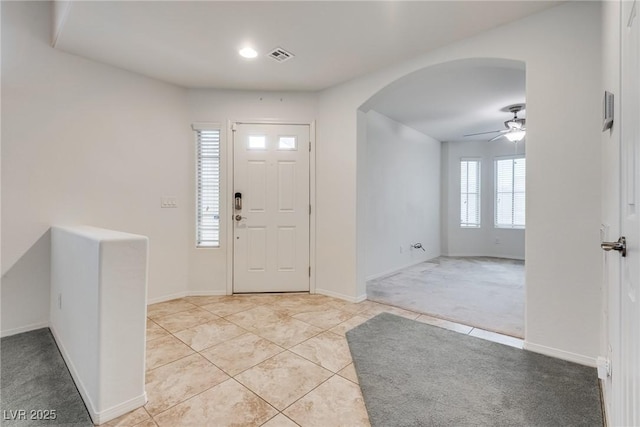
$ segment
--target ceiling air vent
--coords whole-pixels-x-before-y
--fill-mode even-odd
[[[282,48],[279,47],[274,49],[269,53],[268,54],[269,57],[278,62],[284,62],[294,57],[292,53],[287,51]]]

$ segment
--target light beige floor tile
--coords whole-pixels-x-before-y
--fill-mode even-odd
[[[369,301],[365,301],[358,303],[352,303],[347,301],[336,299],[331,299],[333,300],[326,303],[331,306],[340,310],[355,314],[362,312],[372,307],[375,303]]]
[[[274,311],[272,307],[258,306],[246,311],[228,316],[226,319],[237,324],[250,331],[277,344],[282,347],[288,348],[297,344],[321,332],[322,329],[296,319],[294,319],[281,312]]]
[[[263,425],[262,427],[298,427],[298,424],[297,424],[281,413],[276,416]]]
[[[329,332],[325,332],[290,348],[291,351],[335,373],[336,373],[352,362],[351,355],[347,341],[343,336]]]
[[[523,340],[509,336],[496,333],[476,328],[474,328],[469,335],[487,340],[506,345],[521,349],[523,348]]]
[[[233,296],[242,301],[247,301],[252,303],[256,305],[262,305],[271,304],[280,300],[280,299],[287,298],[287,294],[244,294],[240,295]]]
[[[145,409],[142,407],[137,409],[108,422],[109,423],[104,424],[109,427],[132,427],[144,421],[152,419]]]
[[[331,372],[312,363],[305,359],[290,352],[286,351],[275,356],[239,374],[235,378],[279,410],[282,410],[317,386],[331,376]]]
[[[234,298],[219,303],[209,304],[201,307],[219,316],[223,317],[250,309],[256,306],[253,302],[236,297],[232,297]]]
[[[311,294],[307,292],[299,292],[301,293],[291,294],[291,295],[302,300],[315,301],[323,303],[334,300],[335,298],[326,295],[318,294]],[[289,294],[284,294],[287,295]]]
[[[468,334],[474,329],[470,326],[464,325],[446,320],[437,318],[431,316],[425,315],[420,315],[416,320],[420,322],[425,323],[464,334]]]
[[[146,333],[146,339],[147,341],[168,336],[170,333],[151,320],[147,318]]]
[[[157,424],[151,419],[147,420],[135,425],[134,427],[157,427]]]
[[[156,318],[153,320],[163,328],[172,333],[175,333],[182,330],[208,322],[218,318],[219,317],[210,312],[201,308],[197,308]]]
[[[352,427],[370,425],[364,403],[359,386],[339,376],[334,376],[285,410],[284,414],[303,427],[347,426]]]
[[[175,333],[175,336],[195,350],[200,351],[238,336],[244,334],[246,331],[238,326],[222,318],[218,318],[210,322],[203,324]]]
[[[168,301],[150,305],[147,308],[147,316],[152,319],[153,319],[171,314],[189,310],[196,308],[196,306],[182,299],[178,299],[174,300]]]
[[[291,316],[301,313],[307,312],[316,311],[325,304],[325,300],[313,299],[306,299],[299,298],[295,299],[283,299],[277,302],[270,304],[269,308],[279,313]]]
[[[307,292],[295,292],[293,293],[283,293],[279,294],[282,298],[279,300],[298,301],[311,301],[324,302],[329,300],[332,298],[319,294],[311,294]]]
[[[228,379],[227,375],[199,354],[194,354],[148,372],[146,376],[146,389],[148,401],[145,407],[150,414],[155,415],[183,401]]]
[[[201,354],[228,374],[233,376],[285,350],[284,349],[263,338],[251,333],[246,333],[230,340],[212,347],[202,352]]]
[[[389,313],[400,316],[410,319],[414,320],[421,314],[415,312],[383,304],[376,303],[372,303],[370,307],[363,312],[359,313],[360,316],[370,318],[374,317],[379,314],[384,312]]]
[[[194,351],[182,342],[173,336],[167,336],[167,337],[155,339],[146,343],[146,369],[150,370],[174,361],[194,353]]]
[[[292,316],[296,319],[300,320],[325,330],[333,327],[353,317],[353,314],[329,306],[325,304],[318,307],[310,311],[299,313]]]
[[[160,427],[197,426],[259,426],[277,414],[276,410],[239,383],[234,380],[230,379],[154,417]]]
[[[209,305],[207,304],[221,303],[234,297],[227,295],[209,295],[207,296],[192,296],[184,297],[183,300],[195,305],[200,306]]]
[[[254,329],[254,333],[285,348],[289,348],[297,344],[322,332],[322,329],[316,327],[295,319],[289,317],[281,320],[276,323],[264,325]]]
[[[357,384],[359,384],[356,371],[354,366],[352,362],[351,364],[347,365],[345,368],[338,372],[338,376],[339,375]]]
[[[359,325],[367,321],[368,319],[359,315],[355,315],[355,316],[348,320],[330,329],[329,331],[334,333],[339,334],[344,336],[348,330],[350,330]]]
[[[263,328],[269,325],[275,324],[288,317],[284,314],[278,313],[265,306],[258,306],[248,310],[233,314],[226,317],[225,319],[234,323],[250,331],[255,331],[260,328]]]

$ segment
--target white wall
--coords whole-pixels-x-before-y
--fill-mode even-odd
[[[231,196],[227,192],[227,184],[229,184],[229,157],[232,141],[227,128],[228,121],[266,120],[310,123],[315,120],[316,114],[317,95],[313,93],[289,93],[211,90],[190,90],[188,95],[189,109],[189,123],[200,122],[210,122],[222,124],[221,145],[221,202],[220,206],[221,244],[220,248],[195,248],[195,222],[191,221],[188,235],[189,243],[189,292],[195,294],[225,294],[227,277],[233,272],[227,270],[227,225],[231,222],[228,202]],[[190,188],[195,188],[195,142],[189,143],[189,170],[188,174]],[[190,218],[195,218],[195,190],[190,193],[188,207]]]
[[[368,280],[435,257],[440,256],[440,142],[372,110],[367,113],[367,162],[368,166],[367,207],[367,216],[366,275]],[[410,248],[410,244],[421,242],[425,251]]]
[[[52,15],[49,2],[10,2],[2,4],[2,314],[2,330],[4,335],[48,322],[50,247],[49,227],[54,224],[85,224],[145,235],[150,238],[149,299],[185,293],[187,286],[188,249],[192,210],[186,206],[192,199],[190,151],[184,148],[192,143],[185,90],[55,50],[50,45]],[[177,197],[178,209],[160,209],[161,196]]]
[[[502,138],[493,142],[479,141],[461,141],[443,142],[442,157],[443,168],[442,177],[447,195],[446,202],[443,201],[443,219],[442,223],[443,233],[443,254],[450,256],[487,256],[518,259],[524,259],[525,251],[525,230],[494,228],[495,198],[494,161],[498,156],[525,155],[525,142],[516,145]],[[476,158],[481,160],[481,228],[460,228],[460,159],[466,157]]]
[[[52,17],[49,3],[28,3],[12,2],[2,6],[2,106],[3,110],[2,193],[2,332],[8,334],[47,324],[49,317],[50,243],[49,227],[54,224],[86,224],[146,235],[150,238],[149,300],[153,302],[191,294],[225,294],[227,274],[226,227],[222,229],[222,246],[218,249],[195,249],[195,144],[190,124],[196,122],[217,122],[223,125],[222,200],[222,225],[226,222],[227,120],[284,120],[311,123],[316,117],[316,93],[285,93],[208,90],[187,90],[58,51],[50,47]],[[160,209],[160,200],[162,196],[176,197],[178,209]]]
[[[557,7],[431,52],[418,58],[354,80],[320,93],[318,119],[318,195],[319,259],[323,261],[317,280],[331,291],[356,298],[364,294],[366,273],[362,262],[366,244],[366,207],[356,188],[366,188],[366,158],[358,154],[366,151],[366,140],[358,135],[360,106],[381,89],[401,77],[425,67],[453,60],[477,57],[514,59],[526,62],[527,73],[527,192],[528,196],[526,253],[527,272],[526,344],[530,349],[585,363],[593,363],[598,351],[601,300],[599,281],[601,274],[599,240],[600,212],[600,128],[601,99],[600,4],[596,2],[569,2]],[[581,123],[577,127],[566,123]]]
[[[216,267],[210,270],[208,255],[189,253],[192,246],[193,155],[193,140],[188,124],[194,121],[220,121],[214,117],[191,114],[197,94],[189,93],[190,110],[184,90],[53,50],[49,45],[51,18],[48,3],[2,2],[2,308],[3,330],[40,322],[48,318],[48,227],[54,223],[85,223],[150,236],[149,295],[151,299],[186,293],[191,279],[194,289],[216,289]],[[355,300],[365,294],[366,201],[363,190],[367,179],[366,139],[361,138],[365,114],[357,110],[376,92],[401,77],[430,65],[472,57],[506,57],[527,62],[528,175],[526,340],[528,348],[588,363],[598,352],[601,295],[599,285],[601,274],[599,241],[600,209],[600,121],[601,99],[600,4],[596,2],[571,2],[319,93],[317,107],[317,222],[316,289]],[[159,209],[159,198],[164,195],[177,197],[178,209]],[[265,110],[242,111],[238,104],[237,115],[251,118]],[[230,105],[219,108],[237,114]]]

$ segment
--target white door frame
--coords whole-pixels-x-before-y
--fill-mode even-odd
[[[310,139],[311,143],[309,162],[309,201],[311,208],[309,227],[309,263],[311,270],[309,281],[309,290],[311,294],[315,293],[316,283],[315,249],[316,245],[316,138],[315,121],[303,122],[280,120],[228,120],[226,144],[228,148],[227,152],[226,193],[227,200],[225,201],[226,211],[226,256],[227,260],[226,295],[233,295],[233,282],[234,260],[233,247],[234,241],[233,222],[233,204],[230,197],[234,194],[234,133],[233,128],[235,124],[248,124],[263,125],[267,124],[280,125],[305,125],[309,126]]]

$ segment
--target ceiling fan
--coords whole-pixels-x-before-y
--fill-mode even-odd
[[[518,104],[508,107],[509,111],[514,114],[513,118],[504,122],[506,130],[499,130],[463,135],[466,137],[495,133],[500,133],[488,141],[492,142],[504,136],[512,142],[519,142],[525,137],[526,133],[526,126],[525,128],[526,119],[517,117],[518,112],[524,109],[524,104]]]

